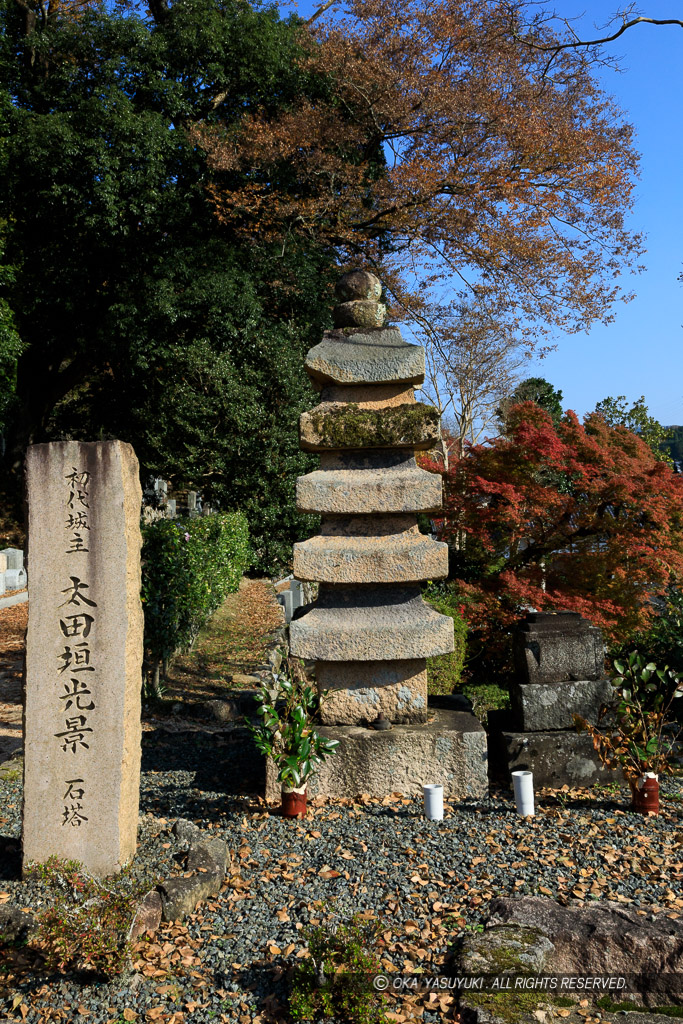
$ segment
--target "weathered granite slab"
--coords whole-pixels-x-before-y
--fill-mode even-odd
[[[577,613],[560,612],[556,613],[530,613],[514,635],[514,647],[515,663],[519,682],[536,683],[558,682],[572,680],[598,680],[604,677],[604,647],[601,631],[584,619]]]
[[[505,731],[500,734],[508,772],[516,770],[532,770],[535,787],[560,788],[565,785],[575,788],[589,787],[597,783],[622,782],[621,772],[614,772],[605,768],[594,749],[590,735],[568,731],[509,732]]]
[[[432,447],[440,439],[440,421],[438,412],[434,407],[414,402],[400,405],[377,408],[362,407],[352,403],[348,404],[324,402],[300,416],[300,444],[303,449],[312,451],[374,448],[425,449]]]
[[[422,658],[454,650],[454,626],[451,617],[441,615],[423,603],[419,587],[350,587],[321,584],[318,601],[306,615],[291,622],[290,629],[290,645],[293,656],[318,660],[347,661],[383,660],[391,653],[392,660]]]
[[[598,901],[577,906],[562,906],[550,899],[531,896],[497,897],[491,901],[489,918],[482,939],[491,931],[501,928],[519,931],[531,930],[546,938],[547,944],[542,963],[534,966],[538,973],[575,976],[616,975],[628,979],[621,998],[633,998],[634,993],[646,1006],[680,1005],[683,994],[683,921],[665,913],[643,914],[640,908],[607,901]]]
[[[140,524],[141,492],[137,460],[131,447],[119,441],[84,443],[70,441],[29,447],[26,460],[29,512],[29,611],[26,665],[23,863],[44,862],[51,856],[81,861],[89,872],[99,877],[117,872],[134,855],[137,838],[141,744],[140,707],[143,619],[140,597]]]
[[[316,661],[316,679],[319,689],[329,691],[321,706],[321,719],[325,724],[367,725],[373,722],[381,712],[391,723],[422,722],[427,719],[427,676],[425,659],[389,661],[346,662]]]
[[[403,470],[399,469],[320,470],[298,478],[296,493],[297,507],[304,512],[347,514],[387,514],[401,512],[437,512],[442,506],[442,481],[440,475],[417,468]]]
[[[421,534],[416,527],[396,532],[392,530],[392,516],[381,521],[373,520],[377,527],[370,536],[357,533],[356,524],[342,518],[333,536],[328,522],[324,526],[324,533],[294,545],[293,572],[299,580],[339,583],[375,583],[418,582],[424,579],[438,579],[448,576],[448,546]]]
[[[574,714],[579,715],[595,725],[602,706],[613,701],[614,690],[608,678],[597,680],[582,680],[553,683],[531,683],[513,684],[510,689],[511,705],[515,713],[518,729],[525,731],[574,729]]]
[[[419,725],[397,725],[385,732],[354,726],[321,726],[318,731],[327,738],[340,740],[337,752],[320,766],[309,782],[310,796],[348,797],[364,793],[381,798],[397,791],[407,796],[422,795],[424,783],[443,784],[445,796],[458,799],[484,796],[488,790],[486,733],[477,719],[467,713],[438,710],[430,723]],[[280,786],[275,780],[276,774],[271,763],[267,771],[266,798],[272,800],[280,800]]]
[[[409,344],[404,341],[398,328],[390,327],[379,327],[375,329],[363,330],[356,328],[338,329],[324,332],[322,341],[311,349],[306,358],[305,367],[311,378],[319,383],[354,384],[400,383],[419,384],[423,382],[425,373],[425,356],[423,347]]]

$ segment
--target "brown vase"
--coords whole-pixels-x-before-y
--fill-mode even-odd
[[[659,785],[658,776],[653,773],[646,773],[634,781],[630,781],[633,809],[641,813],[655,815],[659,814]]]
[[[306,814],[307,806],[307,786],[296,789],[283,786],[281,792],[281,812],[283,817],[296,817]]]

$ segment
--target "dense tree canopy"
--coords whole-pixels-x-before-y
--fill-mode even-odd
[[[266,231],[284,242],[298,233],[327,244],[343,264],[361,258],[375,263],[392,288],[396,309],[427,310],[438,279],[448,283],[454,304],[475,301],[483,320],[492,310],[500,333],[525,337],[530,346],[545,328],[582,329],[596,319],[604,319],[620,290],[614,276],[637,259],[641,241],[624,228],[624,213],[629,209],[636,165],[629,127],[592,77],[584,61],[572,51],[558,53],[548,74],[548,55],[518,41],[518,29],[528,39],[552,39],[536,3],[511,5],[490,0],[348,0],[346,20],[314,23],[304,67],[313,75],[327,75],[329,94],[273,116],[266,108],[248,111],[234,130],[208,125],[200,132],[215,171],[234,177],[212,184],[217,209],[225,223],[241,222],[245,231]],[[410,291],[410,279],[417,275],[425,287]]]
[[[206,159],[187,133],[192,122],[211,123],[218,108],[223,126],[252,109],[276,111],[313,94],[308,75],[297,67],[297,31],[270,9],[257,9],[236,0],[191,0],[164,9],[158,21],[82,8],[75,19],[56,6],[26,29],[26,7],[12,0],[2,7],[0,135],[1,196],[6,272],[0,281],[14,321],[0,313],[0,372],[17,379],[15,397],[5,418],[8,446],[18,466],[27,443],[68,436],[83,439],[116,436],[133,443],[144,467],[181,485],[199,487],[215,503],[247,510],[262,568],[290,555],[292,542],[308,525],[293,510],[294,478],[311,463],[298,449],[296,426],[299,412],[314,401],[302,368],[304,351],[317,341],[329,315],[329,260],[312,244],[282,248],[218,223],[206,196]]]
[[[505,434],[484,445],[472,447],[463,459],[453,465],[446,479],[446,505],[440,535],[458,540],[454,567],[470,622],[490,641],[490,655],[525,607],[576,610],[601,627],[609,637],[619,639],[637,626],[644,628],[654,615],[653,596],[665,596],[670,585],[683,579],[683,482],[666,463],[658,461],[646,443],[622,426],[611,427],[598,415],[590,414],[582,425],[571,411],[555,426],[549,414],[534,403],[525,402],[510,409]]]

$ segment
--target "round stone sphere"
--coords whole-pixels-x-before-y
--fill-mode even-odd
[[[386,308],[384,304],[371,300],[355,300],[337,305],[334,310],[334,326],[337,328],[354,327],[368,329],[377,328],[383,326],[386,313]]]
[[[342,275],[336,286],[336,294],[341,303],[356,300],[379,300],[382,292],[382,286],[378,277],[370,272],[362,270],[355,270]]]

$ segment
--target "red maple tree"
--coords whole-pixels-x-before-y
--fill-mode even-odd
[[[576,610],[603,629],[607,638],[620,639],[635,627],[645,627],[656,612],[653,599],[683,577],[683,479],[657,459],[644,441],[622,426],[611,427],[597,414],[589,414],[582,425],[572,411],[555,427],[547,413],[531,401],[510,409],[504,435],[469,449],[445,474],[445,506],[438,532],[456,548],[454,561],[468,621],[484,638],[505,632],[526,608]],[[424,468],[439,469],[435,462],[423,461]]]

